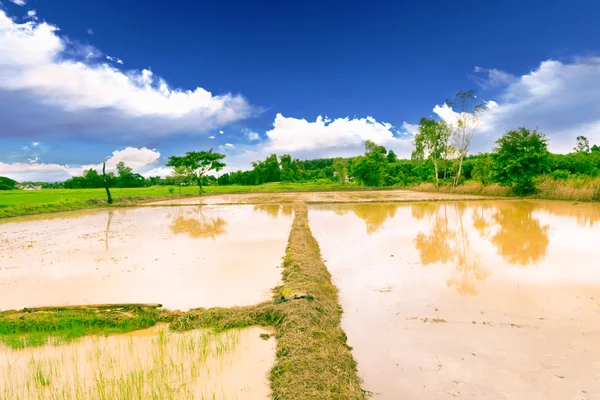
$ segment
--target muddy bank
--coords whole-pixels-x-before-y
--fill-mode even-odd
[[[366,388],[382,399],[413,398],[448,398],[459,396],[494,399],[517,398],[540,399],[592,399],[600,390],[600,294],[600,276],[597,265],[600,254],[600,205],[588,204],[581,207],[569,203],[526,201],[348,205],[314,205],[309,208],[310,227],[318,241],[327,265],[339,289],[344,313],[342,322]]]
[[[199,205],[250,204],[277,203],[289,203],[295,201],[300,201],[308,203],[329,203],[362,202],[383,202],[424,201],[479,199],[486,199],[482,196],[472,196],[442,193],[428,193],[405,190],[388,190],[384,191],[346,191],[324,192],[304,192],[282,193],[257,193],[222,195],[208,195],[200,197],[191,197],[148,203],[145,205]]]
[[[160,303],[167,309],[255,304],[270,297],[270,289],[280,283],[281,275],[280,265],[292,221],[291,206],[270,205],[259,207],[246,205],[233,207],[158,207],[66,213],[59,218],[19,217],[0,225],[0,309],[19,309],[25,307],[113,303]]]

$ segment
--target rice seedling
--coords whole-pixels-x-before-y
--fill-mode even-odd
[[[34,398],[67,399],[189,399],[212,398],[226,399],[245,398],[250,399],[267,397],[269,391],[266,375],[274,356],[274,346],[263,341],[257,336],[264,331],[257,328],[241,331],[236,329],[218,333],[208,330],[196,330],[180,333],[169,331],[165,325],[156,327],[153,335],[117,335],[108,337],[94,336],[77,340],[68,345],[47,345],[33,348],[13,349],[4,345],[0,347],[0,399],[30,399]]]

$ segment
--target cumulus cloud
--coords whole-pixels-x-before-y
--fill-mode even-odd
[[[74,46],[62,35],[58,36],[58,28],[45,22],[30,21],[18,24],[0,9],[0,120],[9,121],[3,128],[1,135],[16,137],[54,134],[104,138],[107,132],[112,133],[115,140],[124,138],[123,132],[129,132],[133,135],[142,133],[157,136],[180,132],[200,133],[249,116],[253,110],[242,96],[233,94],[215,95],[200,87],[190,90],[174,89],[149,69],[122,72],[106,63],[98,63],[92,60],[97,54],[91,47],[87,50],[90,56],[79,59],[70,52]]]
[[[32,180],[35,181],[58,181],[81,175],[85,170],[94,169],[100,172],[102,168],[102,163],[78,166],[73,166],[58,164],[39,163],[40,157],[35,157],[28,160],[28,163],[15,163],[9,164],[0,162],[0,175],[9,177],[18,181]],[[106,158],[106,167],[107,171],[116,171],[117,164],[122,161],[134,171],[147,176],[152,176],[159,175],[158,171],[162,169],[164,173],[168,168],[158,166],[158,160],[160,157],[160,152],[143,147],[143,148],[128,147],[122,150],[115,150],[110,157]]]
[[[213,135],[209,136],[208,138],[212,140],[213,139],[215,139],[215,136]]]
[[[26,3],[26,1],[24,0],[8,0],[11,2],[15,4],[20,6],[24,6]]]
[[[591,143],[600,143],[600,57],[580,58],[568,63],[551,60],[542,62],[538,68],[520,77],[505,88],[496,101],[487,102],[488,110],[483,115],[479,132],[474,139],[474,151],[489,151],[499,137],[507,131],[522,126],[542,132],[550,139],[549,148],[556,152],[569,152],[573,147],[577,136],[582,135],[587,137]],[[435,106],[433,111],[446,121],[452,122],[457,116],[449,106]]]
[[[312,152],[316,154],[342,154],[346,155],[359,154],[364,150],[364,141],[369,140],[387,147],[402,155],[409,155],[412,144],[412,138],[407,138],[403,135],[398,135],[394,128],[391,124],[377,121],[372,117],[349,119],[351,118],[324,119],[320,116],[314,121],[289,117],[285,117],[281,114],[277,114],[273,124],[273,129],[266,132],[268,139],[264,150],[278,153],[287,152],[293,153],[298,152]]]
[[[221,134],[223,134],[225,133],[221,130],[220,129],[219,134],[223,135]]]

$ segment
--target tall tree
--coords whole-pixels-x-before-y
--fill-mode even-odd
[[[415,150],[413,154],[418,157],[424,158],[425,154],[432,160],[434,166],[435,178],[435,185],[439,186],[439,161],[446,155],[452,131],[449,125],[444,121],[437,121],[425,118],[421,118],[419,127],[419,131],[415,136],[414,140]]]
[[[582,136],[578,136],[576,139],[576,146],[574,147],[574,151],[578,153],[588,153],[590,152],[590,148],[589,141],[586,137]]]
[[[499,146],[494,149],[493,160],[492,166],[495,178],[501,185],[512,187],[515,192],[520,195],[528,194],[535,191],[535,187],[533,183],[533,178],[549,170],[549,153],[547,149],[547,139],[544,135],[535,131],[531,132],[527,129],[522,127],[508,132],[495,142]]]
[[[199,187],[199,194],[202,194],[203,190],[202,185],[202,179],[209,171],[219,171],[227,165],[221,161],[225,158],[225,154],[216,153],[211,149],[208,151],[194,151],[188,152],[183,156],[171,156],[168,161],[167,166],[178,167],[184,166],[194,173]]]
[[[105,172],[106,166],[104,162],[102,171],[103,175],[103,181],[107,196],[107,203],[112,205],[113,201],[108,185],[107,180],[106,170]]]
[[[481,114],[485,109],[485,105],[481,104],[476,104],[477,100],[475,91],[471,90],[467,91],[459,91],[453,100],[446,100],[446,104],[452,107],[458,109],[458,114],[456,124],[453,128],[452,140],[452,145],[458,156],[458,166],[456,174],[453,180],[453,186],[458,185],[461,176],[463,160],[470,150],[472,139],[476,131],[479,127]]]

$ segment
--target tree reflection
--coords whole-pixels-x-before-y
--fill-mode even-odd
[[[454,263],[454,267],[447,281],[448,287],[455,287],[459,293],[474,295],[478,293],[477,282],[486,279],[490,273],[483,267],[479,257],[473,250],[463,222],[464,213],[467,208],[461,204],[455,203],[451,205],[445,204],[436,204],[435,209],[414,205],[413,212],[417,207],[417,215],[422,215],[421,211],[425,209],[430,213],[432,222],[430,231],[426,233],[420,232],[415,239],[415,246],[419,253],[421,263],[425,266],[437,263]]]
[[[532,213],[535,207],[534,204],[526,202],[518,202],[500,206],[493,216],[493,220],[498,224],[499,228],[497,232],[492,236],[491,241],[497,248],[498,254],[502,256],[504,260],[511,264],[518,264],[524,266],[537,262],[544,258],[549,244],[549,239],[547,233],[549,226],[541,226],[539,220],[532,217]]]
[[[387,220],[394,217],[399,206],[398,204],[375,204],[361,203],[352,205],[352,209],[353,213],[364,221],[366,225],[367,234],[371,234],[379,230]]]
[[[226,228],[227,222],[221,218],[213,218],[204,216],[200,207],[198,212],[190,216],[181,214],[174,217],[170,226],[171,231],[175,234],[187,234],[192,238],[212,238],[213,240],[218,236],[226,233]]]
[[[109,249],[109,239],[110,227],[114,212],[113,210],[109,210],[108,212],[108,216],[107,225],[105,231],[105,246],[107,253]]]
[[[284,216],[288,217],[292,215],[293,211],[293,207],[291,203],[284,204],[258,204],[254,206],[254,210],[265,213],[274,219],[276,219],[280,216]]]

